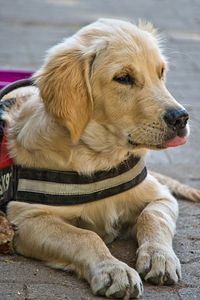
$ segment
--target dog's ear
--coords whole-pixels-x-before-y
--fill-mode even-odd
[[[84,57],[78,49],[64,49],[61,47],[56,47],[50,55],[42,68],[36,73],[35,78],[36,83],[40,91],[41,98],[43,99],[46,109],[50,113],[64,126],[68,128],[73,143],[77,143],[82,133],[91,117],[92,111],[92,100],[91,89],[89,81],[90,63],[92,59],[91,57]]]

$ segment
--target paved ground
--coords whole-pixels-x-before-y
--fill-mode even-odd
[[[187,107],[191,115],[191,138],[188,145],[166,152],[153,152],[149,155],[148,164],[154,169],[170,175],[194,186],[200,186],[199,164],[200,158],[200,142],[199,125],[200,103],[199,99],[200,87],[200,0],[194,0],[159,0],[123,0],[123,2],[114,0],[28,0],[0,0],[0,68],[15,68],[35,70],[40,65],[46,49],[53,45],[64,37],[70,35],[82,26],[100,17],[114,17],[132,20],[140,18],[152,21],[164,34],[166,38],[166,53],[170,60],[171,66],[168,79],[168,87],[176,98]],[[77,279],[74,275],[50,269],[44,266],[39,262],[30,260],[17,256],[0,257],[0,299],[4,300],[27,299],[35,299],[39,300],[48,299],[102,299],[92,296],[87,283]],[[180,216],[174,246],[182,264],[183,279],[176,287],[153,287],[145,284],[145,293],[143,299],[161,299],[165,300],[188,299],[200,299],[200,218],[200,206],[186,201],[180,201]],[[118,241],[111,245],[111,251],[118,257],[134,267],[135,261],[135,243],[131,241]]]

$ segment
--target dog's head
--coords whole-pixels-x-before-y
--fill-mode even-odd
[[[100,125],[115,138],[116,143],[120,140],[124,147],[128,149],[149,148],[160,149],[185,143],[188,133],[188,115],[186,111],[172,96],[166,88],[165,82],[167,63],[159,44],[159,37],[151,24],[140,23],[138,27],[128,22],[116,20],[103,19],[81,29],[77,34],[51,49],[44,65],[35,75],[36,81],[46,108],[62,125],[68,127],[72,140],[75,144],[81,137],[84,131],[92,121]]]

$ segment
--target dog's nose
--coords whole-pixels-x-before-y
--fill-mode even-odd
[[[189,115],[186,110],[182,109],[181,110],[175,109],[168,109],[164,116],[164,120],[168,126],[169,127],[177,130],[178,129],[184,129],[186,125],[189,118]]]

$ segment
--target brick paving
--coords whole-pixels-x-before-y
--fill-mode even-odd
[[[168,77],[168,87],[177,100],[186,106],[191,116],[191,136],[190,141],[186,146],[163,152],[151,152],[148,158],[148,165],[153,169],[172,176],[196,187],[200,187],[200,176],[199,172],[200,150],[199,118],[200,110],[200,0],[161,0],[123,0],[123,2],[114,0],[28,0],[0,0],[0,68],[12,69],[16,68],[34,70],[39,67],[47,49],[65,37],[71,35],[79,28],[100,17],[111,17],[125,19],[133,21],[139,18],[150,20],[158,27],[165,37],[165,53],[170,59],[170,71]],[[0,299],[7,300],[24,299],[28,300],[59,299],[102,299],[92,295],[86,282],[78,279],[72,274],[50,269],[39,262],[15,255],[15,256],[0,256]],[[181,261],[183,277],[181,282],[177,286],[171,287],[156,287],[145,283],[145,292],[142,299],[154,299],[173,300],[180,299],[187,300],[200,299],[200,205],[180,200],[180,215],[177,228],[177,233],[174,240],[174,248]],[[134,267],[136,244],[132,241],[117,241],[110,246],[112,253],[117,257]]]

